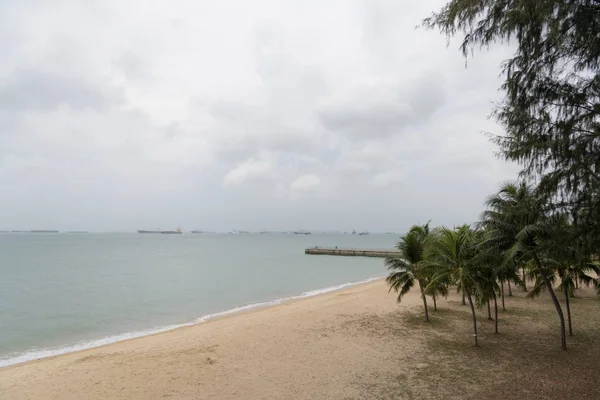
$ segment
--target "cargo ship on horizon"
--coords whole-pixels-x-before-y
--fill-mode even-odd
[[[175,229],[177,230],[160,230],[162,229],[154,230],[137,230],[137,233],[142,234],[182,234],[182,230],[179,228]]]

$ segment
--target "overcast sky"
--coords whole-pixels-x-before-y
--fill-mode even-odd
[[[282,230],[288,229],[402,231],[414,223],[457,224],[477,219],[485,196],[496,190],[501,181],[515,178],[518,168],[494,157],[495,148],[482,131],[502,132],[488,116],[493,102],[500,98],[499,63],[510,54],[507,49],[495,48],[469,59],[467,68],[455,42],[446,47],[446,39],[438,33],[415,28],[421,19],[440,7],[444,1],[374,0],[237,0],[175,0],[150,2],[129,0],[0,0],[0,229],[82,229],[98,231],[123,231],[147,228]]]

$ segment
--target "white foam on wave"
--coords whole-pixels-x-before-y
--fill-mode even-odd
[[[281,298],[275,300],[255,303],[232,308],[225,311],[205,315],[190,322],[159,327],[146,330],[129,332],[105,337],[100,339],[79,342],[73,345],[47,349],[34,349],[18,354],[10,354],[4,358],[0,358],[0,368],[25,362],[93,348],[126,340],[147,336],[172,330],[183,327],[200,324],[212,319],[237,313],[253,309],[277,305],[286,302],[318,295],[343,289],[352,286],[371,282],[383,278],[381,277],[374,277],[363,281],[355,282],[351,282],[316,290],[304,292],[299,295]]]

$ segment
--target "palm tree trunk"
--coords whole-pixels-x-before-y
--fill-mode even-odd
[[[563,282],[563,290],[565,294],[565,300],[567,312],[568,327],[569,331],[569,336],[573,336],[572,327],[571,314],[570,309],[569,296],[568,283],[566,287],[565,284],[568,282]]]
[[[429,322],[429,317],[428,308],[427,304],[426,297],[423,291],[423,287],[419,284],[421,291],[421,298],[422,296],[425,312],[425,317],[424,321],[427,322]]]
[[[466,305],[465,298],[465,293],[463,289],[462,296],[462,305]]]
[[[513,296],[512,293],[511,285],[510,280],[507,281],[508,285],[508,296],[511,297]]]
[[[472,314],[473,324],[473,332],[474,342],[475,346],[478,346],[477,333],[476,315],[473,303],[472,298],[467,288],[466,293],[468,299]]]
[[[495,323],[495,333],[498,334],[498,308],[496,295],[494,290],[493,292],[494,303]]]
[[[502,309],[504,311],[506,311],[505,305],[504,288],[504,281],[502,280],[500,280],[501,293]]]
[[[578,287],[578,283],[579,279],[576,278],[575,281],[575,289],[576,289],[580,288]]]
[[[533,256],[536,265],[544,283],[549,292],[560,320],[561,332],[561,349],[565,351],[567,350],[564,316],[559,302],[548,278],[544,272],[540,261],[535,252],[534,251]]]
[[[487,303],[488,319],[488,320],[492,320],[491,313],[490,303],[488,299]]]
[[[525,267],[522,267],[522,271],[523,279],[522,277],[523,283],[523,291],[526,292],[528,291],[526,283],[526,278]]]
[[[436,296],[435,294],[432,295],[434,306],[434,311],[437,311],[437,307]]]

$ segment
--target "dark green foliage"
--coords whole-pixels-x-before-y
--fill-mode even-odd
[[[494,115],[504,128],[507,134],[493,137],[505,159],[519,162],[523,167],[522,176],[538,180],[538,193],[550,200],[546,205],[549,210],[565,212],[571,219],[574,233],[582,239],[584,251],[589,255],[598,253],[600,248],[600,119],[600,0],[452,0],[437,13],[424,20],[425,27],[438,29],[449,37],[462,34],[461,50],[466,56],[472,50],[499,42],[509,42],[517,48],[514,55],[503,63],[505,99],[494,109]]]
[[[393,290],[398,293],[397,301],[400,302],[403,296],[408,293],[413,286],[418,282],[424,304],[425,312],[425,321],[428,322],[429,318],[428,308],[424,288],[429,284],[429,276],[423,272],[422,265],[424,258],[424,251],[425,245],[429,232],[428,224],[421,226],[414,226],[405,236],[401,237],[397,247],[401,254],[401,257],[393,257],[387,258],[385,264],[391,272],[386,279],[389,286],[389,291]]]

